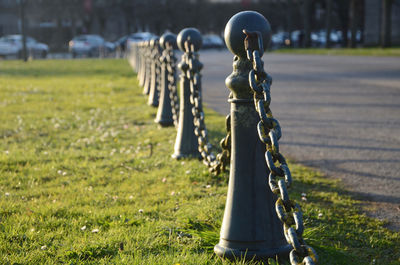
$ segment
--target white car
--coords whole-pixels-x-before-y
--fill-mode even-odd
[[[204,49],[221,48],[225,47],[225,46],[224,42],[220,36],[213,34],[207,34],[209,35],[204,35],[203,38],[202,48]]]
[[[130,43],[134,43],[144,41],[150,40],[159,36],[153,34],[149,32],[137,32],[139,33],[134,33],[127,36],[126,43],[127,47],[131,46],[130,45]]]
[[[106,42],[101,36],[97,35],[80,35],[73,38],[69,43],[69,51],[72,55],[73,58],[84,55],[88,57],[97,57],[101,56],[103,57],[115,51],[115,45],[110,42]]]
[[[8,35],[0,38],[0,57],[13,57],[22,58],[22,49],[23,51],[22,36],[20,35]],[[46,58],[49,51],[47,44],[37,42],[36,40],[30,37],[26,37],[26,42],[27,52],[29,57],[38,58]]]

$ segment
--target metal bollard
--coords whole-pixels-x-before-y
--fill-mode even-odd
[[[170,33],[165,33],[167,34],[162,35],[160,39],[160,45],[163,50],[162,56],[160,57],[161,69],[160,99],[156,118],[155,122],[160,124],[162,126],[170,126],[174,124],[174,120],[172,114],[171,102],[170,95],[170,82],[168,79],[169,75],[168,66],[168,56],[171,56],[169,49],[173,49],[174,42],[176,44],[176,36]]]
[[[144,78],[144,83],[143,88],[144,86],[143,94],[148,95],[149,95],[150,91],[151,79],[151,56],[150,41],[145,41],[143,45],[144,63]]]
[[[149,94],[148,105],[155,107],[158,107],[159,103],[159,83],[160,74],[159,67],[160,63],[159,59],[160,57],[160,53],[159,38],[155,38],[150,41],[150,54],[149,52],[150,60],[150,76],[151,74],[150,83],[150,89]]]
[[[142,87],[144,87],[146,77],[145,76],[145,70],[146,66],[145,55],[144,42],[141,42],[136,45],[138,45],[138,49],[139,55],[138,54],[139,60],[139,67],[138,71],[139,81],[139,85]]]
[[[138,48],[138,43],[130,43],[129,47],[127,44],[127,58],[133,70],[134,70],[137,74],[139,70],[138,67],[138,55],[139,57]],[[116,58],[120,58],[117,54],[116,57]]]
[[[188,71],[189,67],[188,60],[188,55],[185,47],[185,43],[188,39],[194,47],[194,51],[198,51],[201,47],[202,43],[202,38],[200,33],[197,29],[191,28],[186,28],[179,33],[177,39],[177,43],[180,50],[184,52],[179,66],[181,70],[180,79],[180,107],[178,131],[175,144],[173,158],[179,159],[185,157],[193,157],[200,158],[200,154],[198,151],[198,141],[194,131],[194,127],[192,109],[192,105],[190,101],[190,83],[188,77]]]
[[[179,100],[177,84],[177,75],[176,66],[177,60],[175,56],[175,51],[174,51],[176,44],[176,38],[175,36],[175,41],[172,46],[171,44],[167,42],[166,57],[167,68],[168,74],[168,85],[170,100],[172,111],[172,115],[174,122],[175,127],[178,128],[179,122]]]
[[[286,261],[292,248],[286,241],[281,223],[275,211],[276,196],[271,192],[268,186],[268,175],[269,171],[265,161],[264,155],[266,150],[265,145],[260,141],[257,130],[257,125],[260,120],[253,101],[253,92],[249,85],[249,73],[252,68],[252,63],[247,59],[244,44],[245,35],[242,30],[260,31],[266,49],[271,36],[271,31],[269,23],[262,15],[253,11],[245,11],[234,15],[227,24],[225,30],[225,40],[228,48],[234,54],[233,71],[231,75],[226,78],[226,85],[232,91],[229,100],[231,107],[231,128],[232,138],[230,174],[226,205],[220,235],[220,241],[213,249],[218,256],[232,260],[236,258],[243,258],[247,260],[265,260],[278,256]]]
[[[134,61],[134,66],[136,70],[137,74],[140,70],[140,56],[138,43],[135,43],[134,48],[134,52],[135,56]]]
[[[135,48],[136,48],[136,45],[132,44],[128,46],[127,45],[128,54],[127,58],[129,63],[131,66],[133,70],[133,71],[137,72],[137,67],[135,63],[136,59],[136,55],[137,55]]]

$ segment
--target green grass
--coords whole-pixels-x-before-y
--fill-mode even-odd
[[[276,53],[299,54],[322,55],[330,55],[353,56],[400,56],[400,48],[353,48],[355,49],[349,48],[334,48],[330,49],[320,48],[308,48],[304,49],[298,48],[291,49],[287,48],[281,49],[272,51]]]
[[[172,159],[175,128],[160,128],[153,122],[156,110],[146,105],[146,101],[127,62],[123,60],[49,60],[24,63],[15,61],[0,61],[0,198],[0,264],[224,264],[213,253],[213,247],[218,241],[227,189],[226,181],[212,177],[198,160],[177,161]],[[326,179],[316,172],[291,162],[291,168],[295,179],[292,197],[299,201],[303,191],[309,200],[301,202],[305,218],[305,240],[318,251],[322,264],[400,264],[400,235],[384,228],[384,223],[366,217],[358,211],[357,202],[340,189],[336,181]],[[207,109],[206,120],[214,144],[223,134],[224,117]]]

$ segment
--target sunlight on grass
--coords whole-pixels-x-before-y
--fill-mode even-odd
[[[28,62],[0,61],[0,135],[2,139],[0,153],[0,264],[227,264],[213,255],[213,248],[218,242],[228,183],[222,178],[213,178],[198,160],[171,160],[176,132],[174,128],[159,128],[153,121],[157,110],[149,107],[127,62],[123,60],[50,60]],[[318,251],[322,264],[400,264],[400,234],[383,229],[383,223],[366,217],[357,211],[357,202],[343,192],[335,181],[328,180],[315,171],[291,163],[294,179],[294,188],[291,192],[293,198],[300,202],[305,212],[305,240]],[[206,120],[214,146],[224,134],[224,117],[207,109]]]

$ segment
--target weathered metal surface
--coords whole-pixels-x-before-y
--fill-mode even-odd
[[[145,50],[144,43],[138,43],[137,45],[136,43],[138,54],[135,55],[138,57],[139,57],[139,67],[137,70],[139,78],[139,85],[142,87],[144,87],[145,82],[146,78],[146,70],[145,72],[146,67],[146,63]]]
[[[170,88],[169,81],[169,73],[168,68],[171,68],[168,63],[172,60],[167,57],[171,57],[170,50],[172,47],[172,54],[173,52],[173,46],[176,41],[176,36],[170,33],[165,33],[167,34],[162,35],[160,39],[160,45],[163,50],[162,55],[159,59],[161,66],[161,73],[160,96],[159,105],[156,117],[155,122],[163,126],[170,126],[174,125],[173,113],[172,113],[170,93],[172,93],[169,88]]]
[[[159,96],[160,74],[160,60],[159,62],[160,54],[159,38],[155,38],[150,41],[150,50],[149,54],[150,68],[150,89],[149,94],[148,105],[155,107],[158,107],[159,103]]]
[[[174,148],[174,153],[172,157],[177,159],[185,157],[200,157],[200,153],[198,151],[198,147],[197,138],[194,132],[194,127],[192,109],[192,105],[190,101],[190,81],[188,77],[189,64],[188,63],[188,55],[185,51],[185,43],[189,38],[195,50],[200,49],[202,42],[201,34],[197,29],[191,28],[186,28],[179,33],[177,39],[177,43],[180,50],[184,52],[182,56],[181,61],[178,66],[181,70],[180,79],[180,105],[179,122],[177,135]]]
[[[143,45],[144,69],[145,73],[144,74],[143,94],[148,95],[149,95],[150,91],[151,81],[151,56],[150,41],[145,41],[143,44]]]
[[[299,205],[289,198],[288,189],[292,183],[291,173],[284,157],[280,152],[278,142],[281,137],[281,129],[278,121],[274,118],[270,109],[271,98],[270,91],[272,79],[264,70],[263,62],[260,55],[263,51],[263,45],[260,32],[244,30],[246,35],[245,46],[248,60],[252,62],[253,68],[249,73],[249,84],[254,94],[254,104],[259,115],[260,120],[257,125],[258,134],[260,141],[266,145],[265,159],[269,170],[269,177],[268,181],[271,191],[279,197],[276,202],[275,207],[277,215],[283,224],[284,233],[287,241],[290,243],[293,249],[290,253],[290,261],[292,265],[303,264],[313,265],[317,263],[317,255],[313,248],[307,245],[303,238],[304,227],[301,209]]]
[[[231,91],[230,101],[231,105],[231,129],[232,137],[231,164],[227,200],[221,229],[220,240],[213,250],[219,256],[233,260],[237,258],[243,258],[247,260],[264,260],[278,256],[282,259],[287,259],[292,247],[287,242],[279,219],[275,211],[276,196],[267,187],[267,178],[269,171],[264,159],[266,147],[260,140],[258,136],[257,126],[259,121],[259,116],[253,101],[253,92],[249,84],[249,73],[252,69],[252,62],[248,60],[244,44],[245,35],[242,29],[261,32],[262,40],[268,45],[271,33],[269,23],[263,16],[256,12],[246,11],[237,14],[230,19],[225,30],[225,40],[230,51],[235,54],[232,73],[226,80],[226,85]]]
[[[215,155],[212,151],[212,146],[208,140],[208,133],[205,122],[205,117],[202,106],[202,101],[201,76],[200,72],[204,66],[199,60],[199,54],[189,38],[184,45],[187,56],[186,58],[189,68],[187,72],[187,76],[190,82],[190,101],[193,106],[192,108],[192,112],[194,119],[194,131],[198,141],[198,150],[203,160],[203,163],[208,167],[210,172],[217,175],[225,171],[230,162],[230,153],[231,145],[230,141],[231,137],[230,128],[230,115],[227,116],[227,136],[222,139],[220,143],[222,150],[221,154]]]
[[[174,34],[174,42],[173,42],[165,41],[166,50],[166,61],[168,76],[168,83],[169,95],[171,104],[172,116],[174,121],[174,125],[178,128],[179,122],[179,101],[177,85],[177,81],[176,64],[177,60],[175,56],[174,49],[174,43],[176,44],[176,38]]]

